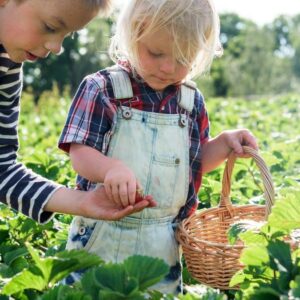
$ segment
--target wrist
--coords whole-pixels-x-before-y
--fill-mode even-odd
[[[77,215],[78,215],[80,211],[80,205],[83,200],[84,194],[85,192],[68,188],[64,187],[61,187],[53,193],[53,194],[48,201],[44,208],[44,212],[45,211],[68,214]]]

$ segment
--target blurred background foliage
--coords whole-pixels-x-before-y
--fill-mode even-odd
[[[293,16],[279,16],[271,23],[263,26],[259,26],[250,20],[242,18],[236,14],[220,14],[221,24],[221,39],[224,50],[223,56],[214,60],[210,73],[196,80],[205,97],[220,96],[224,97],[231,96],[275,95],[300,91],[300,14]],[[41,94],[46,90],[51,90],[56,83],[60,95],[67,90],[73,95],[84,76],[112,64],[107,52],[109,42],[113,32],[117,13],[108,19],[97,19],[91,22],[87,28],[75,34],[73,38],[67,38],[63,45],[63,53],[59,56],[52,55],[46,60],[42,60],[33,64],[29,63],[25,64],[24,73],[24,86],[27,91],[33,93],[35,102],[39,100]]]

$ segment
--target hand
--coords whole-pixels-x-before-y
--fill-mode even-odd
[[[136,190],[141,188],[141,187],[135,175],[130,168],[129,168],[122,162],[116,160],[106,174],[103,182],[108,199],[116,204],[116,205],[124,208],[130,205],[135,205]]]
[[[232,130],[224,131],[225,139],[227,146],[234,151],[238,158],[239,157],[249,157],[249,155],[244,153],[243,154],[243,150],[242,146],[248,146],[255,149],[256,150],[258,150],[258,145],[256,139],[251,132],[247,129],[239,129],[235,130]]]
[[[107,195],[103,186],[98,186],[95,190],[81,193],[85,193],[81,201],[79,209],[80,215],[86,217],[95,219],[110,220],[117,220],[136,212],[142,211],[146,207],[150,208],[156,206],[156,202],[154,201],[152,196],[148,195],[143,198],[143,200],[133,205],[129,205],[124,208],[122,205],[110,200]]]

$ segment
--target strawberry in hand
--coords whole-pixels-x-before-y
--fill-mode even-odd
[[[151,195],[144,195],[143,189],[139,188],[138,188],[136,192],[135,203],[136,204],[141,203],[143,201],[147,201],[148,203],[148,207],[153,207],[157,206],[157,204],[156,202]]]

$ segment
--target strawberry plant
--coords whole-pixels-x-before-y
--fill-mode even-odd
[[[242,226],[231,233],[232,242],[238,238],[242,239],[246,246],[241,258],[246,267],[232,279],[232,284],[240,284],[240,292],[221,292],[202,285],[194,280],[184,267],[183,274],[187,294],[177,296],[181,300],[210,299],[222,300],[229,299],[300,299],[299,247],[291,247],[285,236],[295,237],[295,229],[299,228],[300,170],[300,95],[283,95],[275,97],[263,97],[256,99],[211,98],[206,100],[211,123],[211,135],[214,136],[223,130],[244,127],[249,128],[257,138],[260,148],[260,152],[270,169],[276,190],[276,204],[266,224],[254,232]],[[175,299],[173,295],[163,295],[157,291],[149,290],[150,285],[158,281],[167,272],[165,264],[161,261],[149,258],[133,257],[120,264],[105,264],[97,257],[79,251],[69,252],[64,251],[68,229],[72,216],[58,214],[47,225],[41,225],[9,209],[5,205],[0,205],[0,300],[14,299],[47,300],[139,299]],[[58,138],[65,121],[70,101],[68,96],[61,97],[55,90],[43,94],[37,107],[33,103],[33,97],[27,93],[23,95],[21,121],[19,128],[20,143],[19,160],[38,173],[62,184],[75,187],[75,173],[72,169],[67,156],[57,149]],[[254,163],[249,159],[236,161],[233,177],[231,197],[234,204],[262,203],[260,175]],[[217,206],[221,189],[221,181],[224,165],[203,177],[202,186],[198,194],[200,202],[199,208]],[[90,268],[79,282],[70,286],[60,284],[61,279],[72,271]]]

